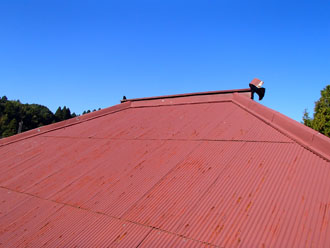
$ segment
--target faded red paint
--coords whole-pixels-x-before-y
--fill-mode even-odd
[[[125,103],[72,120],[30,131],[1,141],[0,148],[0,247],[24,247],[28,246],[65,247],[85,246],[92,247],[114,246],[125,247],[244,247],[330,247],[330,143],[329,139],[290,119],[249,99],[249,91],[244,90],[211,92],[138,99],[128,99]]]

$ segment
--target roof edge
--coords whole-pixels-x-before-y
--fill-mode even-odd
[[[26,139],[39,135],[47,133],[56,130],[81,123],[87,121],[101,117],[110,114],[130,108],[131,104],[129,101],[128,102],[119,104],[100,110],[79,116],[63,121],[33,129],[25,132],[8,137],[0,139],[0,147],[13,143]]]
[[[292,139],[305,148],[320,156],[329,162],[330,162],[330,139],[324,135],[284,115],[276,111],[266,107],[246,97],[243,97],[238,94],[234,94],[233,101],[247,111],[253,114],[258,118],[264,121],[287,136]]]
[[[124,102],[132,101],[130,102],[139,101],[143,101],[161,99],[172,98],[176,98],[192,96],[208,95],[223,94],[242,93],[251,92],[251,90],[250,88],[247,88],[243,89],[227,90],[217,91],[199,92],[195,93],[191,93],[179,94],[171,95],[157,96],[151,97],[137,98],[121,100],[122,104]]]

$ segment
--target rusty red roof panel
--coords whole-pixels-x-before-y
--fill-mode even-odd
[[[205,243],[195,240],[189,239],[185,237],[178,236],[174,234],[166,232],[163,232],[159,230],[153,230],[146,238],[141,244],[139,247],[146,247],[144,248],[151,247],[196,247],[211,248],[216,246]]]
[[[0,141],[0,247],[74,247],[78,246],[101,247],[111,246],[126,247],[320,247],[330,247],[330,142],[328,138],[288,118],[249,99],[249,91],[244,90],[222,91],[127,100],[122,104],[63,122],[40,128]]]

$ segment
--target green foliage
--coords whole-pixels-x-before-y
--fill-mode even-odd
[[[82,115],[87,114],[91,112],[90,110],[86,110],[88,111],[83,111]]]
[[[311,119],[307,110],[306,108],[304,111],[303,120],[303,124],[309,127],[312,127],[312,119]]]
[[[42,126],[50,124],[56,122],[65,120],[76,116],[76,114],[71,114],[70,109],[64,106],[63,109],[59,107],[54,115],[47,107],[41,105],[35,104],[23,104],[18,100],[16,101],[8,100],[6,96],[3,96],[0,100],[0,138],[10,136],[16,134],[19,126],[19,122],[23,122],[22,128],[22,132]]]
[[[321,96],[320,98],[315,104],[313,119],[309,117],[309,113],[305,110],[303,118],[303,122],[305,125],[310,127],[329,137],[330,137],[330,85],[327,85],[321,92]]]
[[[41,105],[35,104],[23,104],[18,100],[16,101],[10,100],[5,96],[0,97],[0,138],[6,137],[17,134],[19,127],[20,121],[22,125],[22,132],[36,128],[53,123],[69,119],[78,116],[74,113],[71,113],[70,109],[65,106],[63,108],[59,106],[54,115],[47,107]],[[83,114],[89,113],[92,111],[88,110],[83,112]],[[94,109],[93,112],[97,110]]]
[[[58,121],[66,120],[68,119],[76,116],[76,114],[72,115],[71,116],[71,112],[70,109],[65,106],[64,105],[63,110],[60,106],[55,113],[55,120]]]

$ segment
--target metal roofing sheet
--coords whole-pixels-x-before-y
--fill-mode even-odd
[[[198,104],[161,106],[141,108],[133,108],[100,118],[97,123],[89,122],[48,133],[47,136],[76,137],[110,138],[115,139],[171,139],[200,140],[204,139],[221,140],[249,140],[254,141],[259,140],[285,142],[290,142],[291,140],[262,121],[245,111],[235,104],[228,102],[221,102],[210,104],[204,103]]]
[[[146,238],[141,244],[141,245],[137,247],[155,247],[159,248],[172,247],[202,247],[206,248],[210,247],[217,247],[212,245],[203,243],[199,241],[193,240],[173,234],[166,232],[165,232],[158,230],[153,230]]]
[[[141,100],[112,109],[99,115],[93,113],[93,118],[83,117],[83,121],[46,129],[38,135],[32,134],[16,140],[12,137],[8,144],[1,142],[0,151],[0,246],[11,247],[72,247],[81,246],[106,247],[110,246],[129,247],[204,247],[208,246],[227,247],[330,247],[330,169],[325,148],[317,148],[324,143],[327,147],[330,143],[323,139],[314,147],[309,148],[307,144],[296,138],[298,131],[293,135],[277,124],[272,125],[268,109],[254,113],[255,106],[244,97],[235,101],[230,93],[223,95],[192,95],[175,98]],[[266,113],[264,120],[260,114]]]
[[[216,143],[204,144],[199,147],[200,151],[192,154],[171,174],[145,198],[124,218],[179,234],[189,238],[225,247],[232,247],[236,245],[249,246],[282,247],[288,244],[302,246],[306,242],[310,244],[319,244],[315,247],[325,247],[329,242],[329,216],[328,209],[330,200],[329,179],[329,165],[310,152],[303,155],[304,149],[294,144],[250,143],[221,145]],[[226,157],[222,158],[221,153],[222,149],[231,145],[230,152],[225,151]],[[318,235],[307,238],[312,230],[319,230]],[[268,159],[263,155],[272,153],[272,157]],[[180,176],[186,171],[189,176]],[[285,237],[291,230],[294,234]],[[295,241],[297,234],[301,240]],[[314,194],[310,192],[320,192]]]
[[[13,209],[17,207],[19,205],[31,198],[33,196],[29,196],[24,194],[20,194],[13,192],[13,191],[2,188],[0,188],[0,217],[1,217],[7,214]]]

